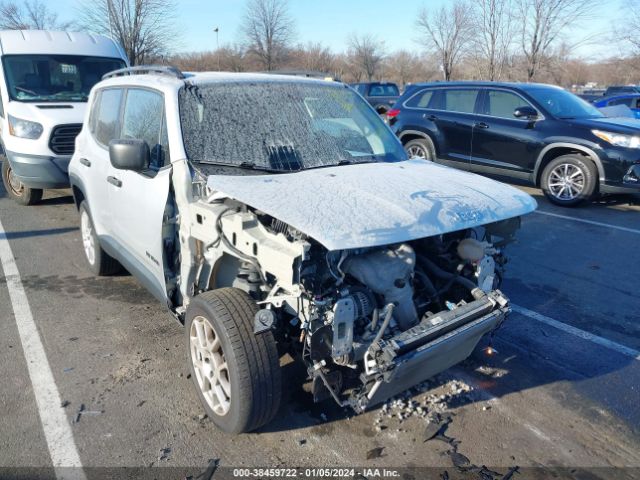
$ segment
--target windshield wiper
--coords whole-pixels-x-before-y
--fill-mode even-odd
[[[229,163],[213,161],[203,160],[195,162],[201,164],[210,165],[248,170],[263,171],[271,173],[278,173],[289,172],[289,171],[267,168],[269,167],[258,166],[253,162],[246,161],[239,163]]]

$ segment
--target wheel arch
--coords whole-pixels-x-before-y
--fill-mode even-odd
[[[81,180],[74,175],[70,177],[70,181],[74,202],[77,210],[79,210],[81,202],[86,199],[84,192],[84,187]]]
[[[437,157],[438,149],[433,137],[429,134],[425,132],[418,130],[406,130],[401,132],[398,136],[403,146],[407,144],[410,141],[417,139],[426,139],[430,140],[434,148]]]
[[[595,164],[598,174],[599,185],[604,181],[604,169],[601,161],[598,155],[591,149],[582,145],[569,143],[559,142],[553,143],[545,147],[540,153],[537,158],[533,174],[533,180],[536,186],[539,187],[542,173],[547,164],[560,156],[570,154],[577,154],[582,155],[588,158]]]

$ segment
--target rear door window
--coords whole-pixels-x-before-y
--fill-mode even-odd
[[[474,113],[476,101],[479,93],[479,89],[448,89],[443,91],[442,108],[447,111],[465,113]]]
[[[110,141],[119,137],[120,127],[120,115],[121,101],[123,92],[122,89],[105,89],[100,92],[97,117],[95,125],[95,131],[94,135],[96,140],[104,146],[108,146]]]
[[[433,90],[424,90],[419,92],[409,99],[406,104],[408,107],[415,108],[428,108],[431,100],[433,96],[434,92]]]
[[[149,147],[151,155],[150,168],[161,168],[165,163],[166,146],[163,147],[162,134],[164,119],[164,98],[159,92],[143,89],[128,89],[125,102],[121,138],[126,139],[140,139],[145,141]]]
[[[486,109],[485,113],[491,116],[509,119],[515,119],[514,112],[517,108],[525,106],[532,106],[518,95],[512,92],[501,90],[491,90],[487,92]]]

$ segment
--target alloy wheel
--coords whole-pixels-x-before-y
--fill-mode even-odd
[[[426,160],[431,160],[430,156],[426,149],[419,145],[414,145],[410,146],[407,150],[407,152],[409,156],[409,158],[420,158]]]
[[[86,210],[83,210],[81,214],[81,233],[83,245],[88,262],[94,266],[96,257],[95,246],[93,232],[93,228],[88,214]]]
[[[228,413],[231,405],[231,387],[229,370],[220,339],[209,320],[202,316],[196,316],[191,323],[190,332],[190,349],[191,357],[197,382],[208,405],[217,415],[222,416]]]
[[[582,169],[575,165],[567,163],[563,163],[554,168],[549,174],[548,183],[548,188],[550,193],[559,200],[567,201],[576,199],[583,191],[585,187],[585,175]]]

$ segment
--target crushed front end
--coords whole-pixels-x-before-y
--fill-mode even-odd
[[[329,251],[310,240],[305,258],[299,265],[300,297],[296,298],[294,310],[286,321],[287,326],[302,329],[299,334],[289,333],[300,345],[300,354],[308,367],[315,401],[332,397],[339,405],[348,405],[360,412],[393,396],[460,362],[470,355],[482,336],[493,331],[501,325],[509,312],[508,300],[499,289],[506,260],[503,250],[521,224],[518,217],[485,226],[387,246],[353,250]],[[281,318],[286,309],[281,309],[278,314]]]

